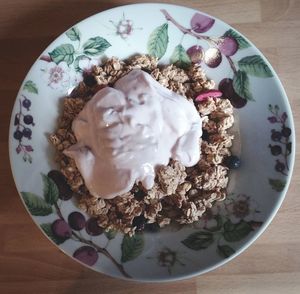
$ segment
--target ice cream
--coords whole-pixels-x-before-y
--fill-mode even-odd
[[[167,89],[161,85],[148,74],[141,70],[133,70],[115,83],[114,87],[107,87],[98,91],[79,114],[72,124],[73,131],[77,139],[77,143],[64,151],[66,155],[74,159],[87,187],[92,195],[108,199],[127,192],[133,187],[134,183],[141,182],[146,189],[150,189],[154,185],[155,169],[161,165],[167,165],[170,159],[178,160],[184,165],[188,167],[195,165],[200,160],[200,146],[199,141],[202,134],[202,124],[201,119],[194,105],[185,98]]]

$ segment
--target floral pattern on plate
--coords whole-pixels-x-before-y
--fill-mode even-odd
[[[174,280],[202,273],[224,263],[254,241],[272,217],[282,200],[291,175],[294,155],[294,131],[292,117],[286,97],[279,80],[264,57],[254,46],[235,30],[219,20],[193,10],[166,4],[138,4],[116,8],[94,16],[74,26],[56,40],[45,50],[29,72],[19,93],[13,110],[10,131],[10,156],[15,182],[30,215],[46,235],[67,254],[97,271],[116,277],[131,278],[137,280]],[[117,56],[123,59],[138,52],[151,54],[161,59],[161,63],[173,63],[184,67],[193,62],[201,63],[208,76],[214,79],[218,87],[238,110],[240,122],[243,128],[242,168],[237,171],[241,187],[237,186],[224,202],[218,203],[206,212],[202,220],[195,224],[187,226],[172,226],[159,230],[154,224],[151,228],[152,232],[138,233],[133,238],[112,231],[106,232],[95,225],[95,219],[80,211],[76,204],[76,197],[61,174],[53,169],[51,158],[47,160],[33,160],[44,158],[50,154],[46,134],[53,130],[58,111],[58,100],[67,94],[82,78],[83,73],[99,62],[99,58],[107,56]],[[261,135],[252,148],[252,133],[247,131],[249,124],[258,129]],[[252,174],[256,167],[252,161],[253,156],[265,171],[260,175]],[[247,179],[259,177],[259,185],[252,185]],[[46,123],[41,119],[48,118]]]

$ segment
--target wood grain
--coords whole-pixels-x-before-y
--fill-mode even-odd
[[[141,284],[116,280],[86,269],[63,254],[43,236],[27,214],[19,199],[11,174],[8,156],[8,130],[11,111],[19,86],[31,65],[42,50],[57,36],[67,28],[86,17],[103,10],[124,4],[134,3],[143,1],[117,0],[106,1],[88,0],[84,1],[78,0],[0,0],[0,82],[1,99],[0,112],[0,242],[0,293],[62,293],[66,294],[85,293],[233,293],[300,293],[300,199],[298,190],[300,182],[299,150],[296,151],[296,165],[287,197],[273,222],[262,236],[244,253],[225,266],[203,276],[180,282],[164,284]],[[213,15],[232,25],[252,40],[262,51],[270,61],[279,75],[288,95],[293,110],[296,127],[299,131],[300,122],[300,1],[276,0],[213,0],[207,1],[183,0],[167,2],[192,7]],[[297,137],[299,142],[300,135],[297,130]]]

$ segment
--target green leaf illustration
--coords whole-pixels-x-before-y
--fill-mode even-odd
[[[48,204],[45,200],[35,194],[28,192],[21,192],[22,197],[28,209],[32,215],[37,216],[44,216],[48,215],[52,213],[52,206]]]
[[[269,179],[269,184],[271,185],[272,189],[278,192],[279,192],[283,191],[284,187],[285,187],[286,183],[284,180],[276,179]]]
[[[229,242],[235,242],[240,241],[246,237],[252,230],[253,232],[252,226],[248,223],[243,220],[236,224],[233,224],[229,219],[224,225],[224,231],[223,235],[225,240]]]
[[[82,60],[86,60],[84,59],[90,60],[91,58],[85,55],[81,55],[76,57],[73,66],[74,64],[74,68],[76,72],[81,72],[84,71],[80,68],[79,63]]]
[[[240,70],[236,73],[235,74],[233,80],[233,86],[236,93],[243,98],[244,98],[248,100],[254,100],[250,91],[250,86],[249,79],[246,72]]]
[[[205,232],[199,231],[201,232],[196,232],[189,235],[185,240],[181,241],[185,246],[193,250],[198,250],[205,249],[211,245],[214,241],[214,238],[213,233],[209,232]]]
[[[90,56],[94,56],[99,55],[105,52],[105,50],[111,46],[111,44],[105,39],[101,37],[97,36],[89,39],[84,43],[83,48],[83,52],[88,55]]]
[[[26,81],[23,87],[24,90],[26,90],[31,93],[38,94],[38,90],[36,85],[33,81],[29,80],[27,81]]]
[[[122,255],[121,256],[121,262],[125,262],[130,261],[134,259],[139,256],[142,252],[144,247],[144,239],[142,234],[135,234],[135,235],[131,237],[127,235],[124,236],[121,246]]]
[[[235,31],[231,29],[229,29],[229,30],[225,32],[223,36],[226,37],[230,37],[234,38],[237,42],[240,50],[241,49],[242,49],[250,47],[250,45],[248,41],[243,37]]]
[[[261,56],[257,55],[252,55],[254,56],[248,56],[243,58],[239,61],[238,62],[239,68],[248,74],[251,75],[258,77],[266,78],[268,77],[272,77],[273,75],[270,69]]]
[[[181,44],[180,44],[176,46],[170,59],[170,62],[181,68],[184,68],[188,67],[191,63],[191,61],[184,48]]]
[[[59,245],[66,241],[66,239],[64,238],[59,237],[54,235],[51,227],[53,225],[50,223],[43,223],[45,224],[41,224],[40,226],[45,233],[55,244]]]
[[[44,174],[40,174],[42,175],[43,183],[43,190],[44,198],[46,201],[48,203],[52,205],[56,203],[58,199],[59,193],[58,187],[57,186],[53,180]]]
[[[167,49],[168,44],[169,40],[168,33],[168,23],[164,23],[164,24],[158,27],[150,34],[147,45],[148,53],[153,56],[157,57],[159,59],[163,57]]]
[[[57,64],[64,61],[69,65],[73,63],[75,50],[72,44],[62,44],[54,49],[51,53],[50,51],[49,54],[52,60]]]
[[[80,32],[77,27],[72,27],[71,29],[66,32],[67,37],[68,36],[70,40],[75,41],[80,40],[80,34],[81,36]]]
[[[117,231],[113,230],[108,230],[110,231],[105,231],[104,233],[108,240],[110,240],[114,239],[117,233]]]
[[[219,245],[218,244],[217,251],[221,257],[226,258],[227,258],[236,252],[235,251],[232,247],[231,247],[227,245]]]

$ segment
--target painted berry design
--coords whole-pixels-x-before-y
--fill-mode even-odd
[[[168,29],[170,24],[174,25],[178,30],[182,32],[182,37],[180,42],[174,49],[170,62],[175,64],[180,67],[186,67],[192,62],[197,63],[204,62],[209,68],[216,68],[222,63],[226,61],[232,71],[232,76],[222,80],[219,85],[219,90],[223,92],[224,96],[229,99],[235,108],[240,108],[245,106],[248,101],[254,101],[250,87],[250,76],[265,78],[274,76],[265,61],[258,55],[247,56],[237,61],[232,58],[238,51],[250,46],[249,42],[236,32],[230,29],[221,36],[215,37],[208,36],[203,34],[210,30],[215,25],[215,20],[206,15],[197,12],[192,17],[190,21],[190,27],[185,27],[176,21],[165,9],[161,9],[162,14],[164,15],[167,22],[155,29],[148,38],[148,53],[158,58],[162,58],[166,52],[169,42]],[[196,39],[197,43],[186,50],[183,44],[186,35],[190,35]],[[209,44],[209,48],[204,50],[199,41]]]
[[[98,260],[100,254],[106,256],[117,268],[125,278],[132,278],[125,270],[122,264],[116,261],[116,260],[105,247],[101,247],[90,238],[84,238],[80,232],[84,227],[91,236],[98,236],[105,231],[97,225],[96,219],[92,218],[86,221],[85,216],[80,212],[76,211],[69,213],[67,217],[64,217],[61,208],[62,201],[66,201],[64,197],[61,197],[61,193],[67,189],[62,189],[62,182],[64,186],[67,181],[62,181],[63,175],[56,171],[50,171],[47,175],[41,174],[43,182],[43,198],[31,192],[21,192],[22,197],[26,206],[32,215],[41,217],[55,214],[56,218],[53,222],[40,224],[41,228],[48,237],[55,243],[59,245],[69,240],[77,241],[81,245],[73,252],[73,257],[86,264],[92,267]],[[143,240],[136,237],[125,236],[123,241],[125,249],[122,255],[122,263],[133,259],[141,253],[144,245]],[[115,238],[115,232],[109,231],[104,233],[107,239],[107,244]]]
[[[35,125],[34,118],[30,112],[32,104],[31,100],[28,98],[27,94],[22,94],[19,100],[19,110],[14,116],[14,124],[15,128],[13,133],[13,137],[18,143],[16,150],[17,154],[22,154],[22,158],[24,162],[32,163],[32,158],[31,154],[34,150],[29,142],[32,138],[32,129]],[[36,85],[33,81],[29,80],[25,82],[23,87],[23,91],[29,94],[38,94],[38,90]]]
[[[270,138],[272,142],[268,146],[271,154],[275,159],[275,163],[274,167],[275,171],[283,175],[283,176],[287,176],[289,171],[289,167],[288,158],[291,154],[292,144],[290,140],[291,134],[291,128],[287,124],[287,116],[286,112],[280,113],[280,109],[278,105],[271,105],[267,106],[271,116],[268,117],[268,121],[275,127],[271,130],[271,134]],[[273,179],[269,178],[269,183],[274,190],[279,192],[283,190],[287,182],[283,179]]]

